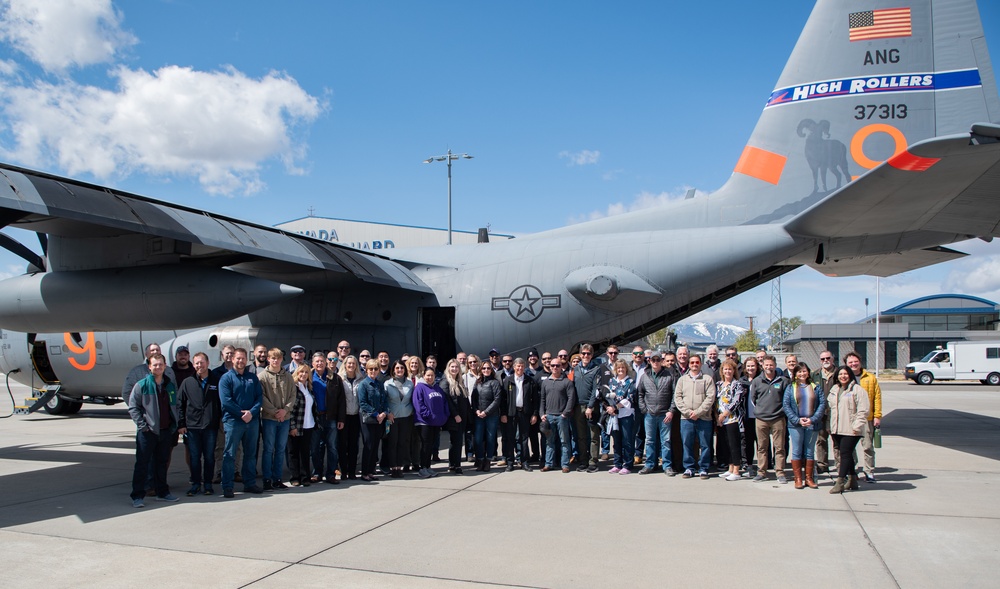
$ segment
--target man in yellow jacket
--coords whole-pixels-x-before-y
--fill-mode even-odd
[[[845,357],[846,364],[852,370],[860,385],[868,394],[870,405],[870,410],[868,414],[868,422],[863,434],[861,442],[864,458],[864,474],[866,482],[875,483],[874,469],[875,463],[875,452],[873,442],[874,430],[880,427],[882,415],[882,407],[881,390],[877,378],[862,367],[860,356],[854,352],[850,352]]]

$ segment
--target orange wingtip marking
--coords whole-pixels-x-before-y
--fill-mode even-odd
[[[781,155],[751,146],[746,146],[743,151],[733,171],[746,175],[777,185],[786,162],[787,158]]]
[[[893,167],[901,170],[922,172],[928,169],[938,162],[941,158],[927,158],[914,155],[907,151],[903,151],[886,162]]]

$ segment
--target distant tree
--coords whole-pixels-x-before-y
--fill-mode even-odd
[[[759,336],[755,330],[747,330],[736,339],[735,346],[739,352],[752,352],[758,350],[761,342]]]
[[[665,345],[669,348],[673,348],[669,343],[676,340],[676,333],[672,328],[668,327],[656,331],[646,336],[644,340],[648,348],[657,348],[658,346]]]
[[[647,335],[644,339],[647,348],[651,348],[655,349],[656,347],[665,342],[667,334],[667,328],[663,328]]]
[[[783,340],[789,336],[793,330],[802,325],[804,321],[800,316],[787,317],[775,322],[768,328],[767,333],[770,340],[773,344],[779,340]]]

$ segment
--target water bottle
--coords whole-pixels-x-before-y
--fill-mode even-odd
[[[882,448],[882,439],[881,435],[880,426],[875,426],[873,437],[873,448]]]

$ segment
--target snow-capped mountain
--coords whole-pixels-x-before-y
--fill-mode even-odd
[[[734,344],[737,338],[748,330],[746,328],[727,324],[707,322],[694,322],[696,323],[675,324],[671,327],[677,332],[677,342],[700,343],[715,343],[721,346]]]

